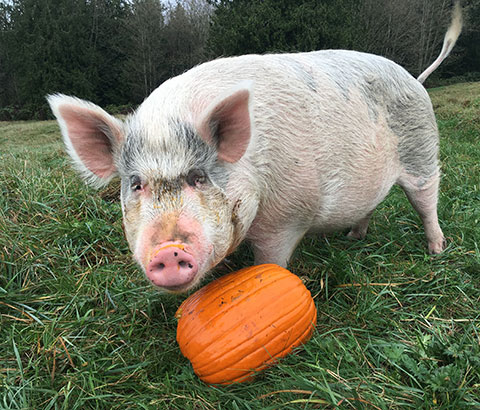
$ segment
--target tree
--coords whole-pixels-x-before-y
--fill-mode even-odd
[[[118,72],[116,68],[122,55],[119,45],[122,31],[117,23],[126,9],[124,0],[94,0],[90,1],[62,0],[13,0],[2,2],[2,31],[1,35],[4,40],[1,55],[5,62],[10,74],[0,78],[2,88],[6,88],[9,93],[3,93],[2,105],[18,105],[37,113],[42,118],[48,113],[44,95],[54,92],[62,92],[76,95],[102,103],[114,98],[120,99],[122,91],[118,84]],[[113,90],[113,95],[108,93]]]
[[[84,4],[73,0],[58,0],[54,3],[47,0],[17,0],[10,3],[9,25],[3,34],[7,39],[6,45],[9,63],[16,89],[13,99],[15,103],[36,105],[42,102],[45,94],[60,86],[67,84],[77,92],[91,96],[93,90],[91,86],[90,69],[79,71],[77,67],[84,65],[91,60],[91,54],[85,40],[82,36],[78,22],[83,20]]]
[[[124,78],[131,92],[131,101],[140,102],[146,97],[159,85],[170,77],[181,73],[206,59],[205,45],[209,30],[209,18],[212,8],[203,0],[184,0],[166,5],[157,0],[133,0],[131,4],[132,11],[126,20],[126,27],[129,38],[126,48],[127,61],[124,67]]]
[[[129,88],[123,77],[124,69],[130,50],[128,46],[129,34],[125,28],[125,22],[132,12],[130,4],[127,0],[84,0],[87,6],[88,20],[89,24],[86,28],[89,41],[88,47],[92,50],[93,59],[90,63],[96,76],[95,82],[93,83],[95,99],[101,105],[113,104],[126,104],[131,102]]]
[[[49,111],[44,98],[47,93],[58,92],[76,95],[102,105],[139,103],[162,82],[210,58],[251,53],[306,51],[334,48],[353,49],[382,55],[397,62],[416,76],[431,63],[441,48],[444,34],[449,22],[453,0],[175,0],[59,0],[0,0],[0,119],[12,111],[11,107],[22,112],[21,118],[48,116]],[[480,79],[480,0],[462,0],[465,28],[452,54],[431,77],[471,74],[465,78]]]
[[[0,3],[0,107],[6,105],[15,98],[15,88],[16,88],[14,72],[12,65],[12,60],[11,49],[12,39],[11,16],[12,8],[10,4]]]
[[[203,0],[178,0],[175,4],[171,6],[166,15],[167,24],[165,28],[165,65],[168,66],[168,77],[177,75],[194,66],[206,60],[207,56],[205,46],[209,31],[209,23],[211,11],[211,7]]]
[[[355,12],[358,7],[358,2],[354,0],[327,0],[323,1],[307,0],[294,1],[290,0],[266,0],[262,1],[246,0],[220,0],[211,2],[217,5],[212,18],[212,25],[210,34],[209,47],[212,53],[218,55],[237,55],[249,53],[260,53],[282,51],[306,51],[319,50],[325,48],[347,48],[353,44],[355,36],[354,24]]]
[[[464,75],[465,79],[473,81],[480,81],[480,0],[464,0],[462,3],[464,11],[464,27],[454,51],[454,56],[449,57],[444,66],[444,71],[453,76]]]
[[[413,70],[416,74],[420,74],[426,67],[432,63],[438,53],[443,41],[443,38],[449,23],[449,7],[451,2],[446,0],[417,0],[416,4],[418,8],[417,15],[419,18],[417,21],[417,29],[419,33],[418,40],[415,48],[415,65]]]
[[[129,36],[129,50],[126,63],[124,67],[124,80],[128,85],[131,95],[132,101],[140,101],[152,92],[165,77],[164,57],[165,55],[165,23],[164,15],[166,8],[157,0],[134,0],[132,4],[132,13],[126,18],[126,26]]]
[[[444,35],[447,29],[453,4],[452,0],[296,0],[209,0],[216,6],[212,19],[209,46],[213,55],[234,55],[283,51],[307,51],[331,48],[352,49],[382,55],[395,61],[415,75],[420,74],[435,58],[441,48]],[[467,4],[464,8],[464,15],[474,15],[475,10],[479,9],[480,0],[466,0]],[[442,64],[436,75],[450,70],[447,64]],[[469,48],[475,49],[473,38],[478,39],[472,30]],[[454,54],[459,53],[460,47],[455,49]],[[455,61],[455,57],[450,57],[450,62]]]

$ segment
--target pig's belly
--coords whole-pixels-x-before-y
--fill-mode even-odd
[[[322,187],[321,192],[320,199],[317,203],[317,208],[313,220],[312,226],[310,230],[315,231],[327,232],[349,228],[355,225],[373,211],[380,202],[386,197],[390,190],[397,180],[401,172],[395,165],[381,170],[373,174],[369,172],[363,173],[359,173],[355,176],[350,175],[347,179],[339,178],[325,182]]]

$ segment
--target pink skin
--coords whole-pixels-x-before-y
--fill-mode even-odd
[[[96,175],[101,178],[108,177],[114,173],[116,169],[111,155],[112,143],[106,136],[99,124],[110,131],[117,143],[123,139],[121,129],[113,122],[109,121],[108,117],[84,108],[66,104],[60,107],[59,111],[67,125],[69,135],[71,142],[84,164]],[[94,144],[95,149],[88,149]]]
[[[250,115],[248,107],[250,96],[250,92],[245,89],[241,89],[227,97],[213,103],[211,107],[205,111],[208,113],[201,119],[198,128],[201,136],[208,144],[213,144],[212,123],[216,126],[216,136],[219,140],[218,148],[218,158],[224,161],[232,163],[237,162],[243,155],[247,149],[251,134],[251,124]]]
[[[172,213],[155,218],[144,230],[141,234],[135,254],[136,259],[144,269],[147,277],[154,285],[170,290],[184,290],[193,286],[201,279],[203,272],[208,269],[213,251],[213,247],[205,237],[202,227],[198,221],[183,214]]]
[[[192,255],[184,251],[184,245],[172,242],[168,242],[162,244],[148,264],[146,268],[146,273],[147,277],[154,285],[166,288],[172,288],[183,287],[191,283],[198,271],[198,264]]]

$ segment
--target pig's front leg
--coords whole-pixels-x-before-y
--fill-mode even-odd
[[[250,240],[253,246],[255,262],[256,265],[266,263],[274,263],[286,268],[290,258],[290,257],[300,241],[306,233],[308,229],[303,227],[292,227],[272,232],[256,230],[254,234],[250,236]]]
[[[361,240],[364,239],[367,233],[369,222],[373,213],[373,211],[371,211],[361,220],[354,226],[352,227],[350,231],[347,235],[348,238],[353,239]]]

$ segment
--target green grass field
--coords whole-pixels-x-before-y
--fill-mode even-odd
[[[173,314],[186,295],[162,295],[152,288],[134,264],[122,233],[120,205],[114,188],[99,194],[83,185],[71,169],[62,147],[56,122],[0,123],[0,409],[320,409],[480,409],[480,83],[457,85],[430,90],[441,133],[441,158],[443,173],[439,206],[441,224],[449,243],[445,254],[431,258],[426,251],[426,242],[420,221],[401,190],[395,187],[373,216],[366,240],[352,243],[340,233],[326,237],[306,238],[296,252],[289,269],[302,277],[315,299],[318,310],[318,324],[312,339],[302,348],[258,376],[252,383],[221,388],[205,385],[196,376],[176,345],[176,320]],[[227,270],[235,270],[253,263],[250,251],[245,245],[230,258]]]

